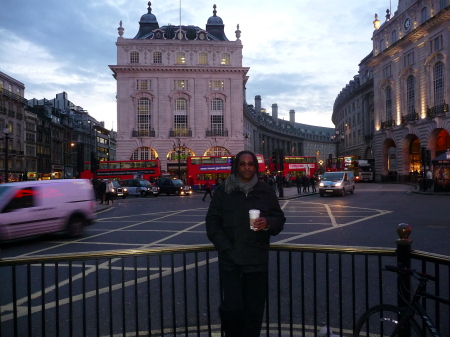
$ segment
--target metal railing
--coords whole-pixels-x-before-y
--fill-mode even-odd
[[[169,249],[135,250],[16,259],[0,260],[0,336],[110,336],[114,335],[133,336],[143,335],[160,336],[221,336],[218,309],[220,301],[220,288],[218,277],[217,255],[212,245]],[[261,336],[318,336],[321,329],[327,327],[338,336],[351,336],[357,320],[366,309],[378,303],[397,303],[397,274],[382,271],[385,264],[396,264],[396,249],[304,245],[272,245],[270,254],[268,299]],[[450,258],[412,251],[412,264],[416,269],[437,275],[433,291],[443,297],[449,297]],[[429,301],[426,308],[444,335],[449,335],[449,309]]]

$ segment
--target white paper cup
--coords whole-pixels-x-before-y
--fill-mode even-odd
[[[260,210],[254,209],[253,209],[249,210],[250,225],[250,229],[252,230],[256,230],[255,229],[253,226],[254,221],[260,216]]]

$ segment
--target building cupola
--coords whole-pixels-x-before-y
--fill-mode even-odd
[[[215,37],[219,40],[224,41],[228,41],[228,40],[224,32],[224,24],[222,20],[217,14],[216,8],[218,7],[214,4],[213,16],[210,17],[207,22],[206,27],[206,31]]]
[[[139,23],[140,27],[138,32],[134,39],[143,39],[148,38],[152,31],[159,28],[159,24],[158,23],[155,15],[151,13],[152,11],[151,7],[151,3],[149,0],[148,5],[148,13],[141,16],[141,18]]]

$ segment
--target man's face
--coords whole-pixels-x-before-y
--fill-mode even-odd
[[[258,164],[253,161],[253,157],[249,154],[243,154],[238,158],[239,160],[237,163],[238,166],[237,171],[238,175],[242,182],[247,183],[251,181],[256,172],[256,165]]]

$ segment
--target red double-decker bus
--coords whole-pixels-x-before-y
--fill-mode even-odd
[[[315,174],[318,168],[317,159],[313,156],[285,156],[284,158],[283,171],[282,169],[283,176],[290,174],[291,180],[295,180],[296,176],[301,176],[306,175],[309,177]],[[280,173],[279,168],[279,164],[274,163],[272,157],[270,157],[269,171],[273,174]]]
[[[329,159],[327,160],[326,169],[326,171],[330,172],[339,171],[350,170],[354,171],[356,177],[356,175],[359,170],[358,157],[356,156],[344,156],[342,157],[335,158]]]
[[[151,181],[157,178],[161,175],[161,167],[159,159],[153,160],[138,160],[116,161],[100,161],[98,170],[97,171],[97,178],[101,179],[108,178],[120,180],[137,178]],[[94,174],[91,171],[91,163],[87,161],[84,165],[84,171],[80,173],[80,178],[86,179],[90,179],[94,178]]]
[[[205,184],[208,178],[214,186],[218,179],[225,180],[231,172],[231,164],[233,156],[189,156],[187,159],[187,171],[188,179],[187,184],[192,186],[193,189],[201,189],[203,184]],[[266,170],[265,164],[263,155],[256,155],[258,160],[259,172],[265,172]]]

